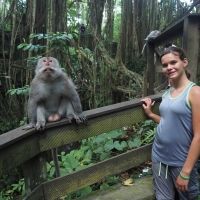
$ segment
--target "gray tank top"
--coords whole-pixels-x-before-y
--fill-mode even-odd
[[[159,108],[161,116],[161,120],[157,128],[156,135],[153,145],[152,152],[152,156],[162,163],[170,166],[174,166],[181,167],[185,162],[190,146],[193,137],[192,118],[192,114],[190,106],[188,100],[188,95],[191,88],[195,84],[191,82],[178,97],[174,98],[170,98],[170,89],[163,95],[161,104]]]

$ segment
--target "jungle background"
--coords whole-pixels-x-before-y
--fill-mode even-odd
[[[83,110],[86,110],[121,102],[135,98],[142,97],[143,77],[143,73],[146,68],[146,53],[141,55],[146,36],[153,30],[158,30],[163,31],[170,25],[181,19],[189,13],[200,13],[200,0],[192,0],[188,3],[178,0],[1,0],[0,3],[0,76],[0,134],[27,123],[27,103],[29,88],[34,75],[34,68],[38,58],[45,56],[52,56],[58,59],[62,68],[75,83],[82,103]],[[80,34],[79,28],[81,24],[85,25],[85,34]],[[176,40],[175,44],[181,46],[181,40]]]

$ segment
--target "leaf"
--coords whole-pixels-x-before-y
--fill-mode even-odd
[[[105,140],[107,136],[107,134],[100,134],[102,135],[98,135],[93,141],[93,143],[97,143],[98,144],[105,141]]]
[[[12,89],[10,93],[12,95],[14,95],[16,93],[17,89]]]
[[[121,145],[123,149],[127,147],[127,142],[126,141],[122,141],[121,144]]]
[[[102,153],[100,157],[100,161],[102,161],[110,157],[110,152],[108,153]]]
[[[37,52],[38,50],[38,46],[37,44],[34,48],[34,51]]]
[[[105,151],[107,152],[115,148],[114,144],[112,139],[108,141],[107,141],[104,146]]]
[[[23,51],[28,50],[32,45],[33,44],[29,44],[23,48]]]
[[[76,150],[74,154],[74,157],[78,160],[79,160],[84,157],[84,152],[81,148],[80,150]]]
[[[106,134],[108,136],[106,137],[116,138],[124,134],[125,133],[126,133],[124,130],[119,129],[111,131]]]
[[[136,147],[140,147],[141,145],[141,140],[139,138],[135,138],[134,141],[134,143]]]
[[[29,40],[30,39],[34,38],[38,36],[38,34],[34,33],[33,33],[29,36]]]
[[[41,39],[45,36],[43,34],[38,34],[38,39]]]
[[[67,155],[64,163],[65,167],[71,172],[76,168],[77,168],[77,167],[79,164],[78,160],[76,160],[73,156],[69,155]]]
[[[105,147],[101,146],[99,147],[95,150],[92,152],[96,153],[100,153],[104,152],[104,148]]]
[[[29,45],[27,43],[23,43],[19,45],[18,44],[17,49],[19,49],[23,47]]]
[[[50,175],[52,178],[55,172],[55,167],[52,167],[50,170]]]
[[[128,179],[122,182],[122,185],[127,186],[133,186],[134,184],[133,183],[133,179],[131,178]]]
[[[81,196],[86,195],[92,192],[92,190],[91,186],[88,186],[80,190],[81,194]]]
[[[65,168],[60,168],[60,175],[63,176],[67,174],[69,174],[69,170],[68,172]]]
[[[17,96],[18,95],[22,93],[22,90],[18,89],[16,91]]]
[[[88,150],[84,157],[84,160],[88,160],[91,161],[92,155],[92,151],[90,150]]]
[[[109,187],[110,186],[106,183],[102,183],[104,184],[101,184],[100,189],[105,189]]]
[[[129,140],[128,143],[129,148],[138,147],[142,146],[141,145],[141,140],[139,138],[135,138],[134,141]]]
[[[48,163],[46,163],[47,168],[47,172],[49,172],[51,167],[52,166]]]
[[[32,45],[30,49],[29,47],[29,51],[33,51],[35,47],[35,45]]]
[[[114,142],[114,146],[118,151],[122,151],[123,149],[120,143],[118,142],[120,141],[116,141]]]

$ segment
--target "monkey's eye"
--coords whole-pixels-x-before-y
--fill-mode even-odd
[[[49,62],[54,62],[51,60],[49,60]]]
[[[48,62],[45,60],[43,60],[43,62]]]

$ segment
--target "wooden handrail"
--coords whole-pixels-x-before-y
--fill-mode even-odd
[[[141,99],[133,99],[135,100],[128,101],[99,108],[83,112],[88,117],[88,123],[79,125],[75,123],[70,123],[64,119],[55,123],[49,123],[44,131],[37,131],[33,129],[26,131],[21,127],[4,134],[0,136],[0,177],[18,166],[22,165],[24,170],[26,186],[28,189],[27,194],[34,190],[38,185],[38,189],[34,191],[40,191],[40,195],[44,195],[45,189],[50,183],[45,183],[47,177],[46,166],[46,162],[44,153],[49,150],[74,142],[106,132],[143,121],[147,119],[140,102]],[[158,106],[160,103],[162,94],[158,94],[149,96],[152,100],[156,101],[154,108],[154,112],[158,113]],[[113,170],[113,172],[119,173],[122,168],[118,168],[118,170]],[[127,165],[123,167],[124,171],[130,165]],[[60,177],[60,179],[66,180],[66,177]],[[133,167],[133,162],[129,167]],[[63,189],[60,193],[64,194]],[[80,187],[85,186],[82,183]],[[97,181],[98,177],[93,180]],[[143,156],[144,160],[146,160],[145,156]],[[110,174],[105,173],[106,176]],[[82,173],[81,171],[76,173]],[[30,194],[29,197],[31,199]]]

